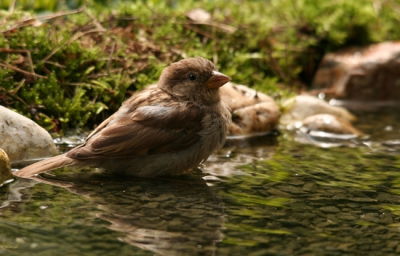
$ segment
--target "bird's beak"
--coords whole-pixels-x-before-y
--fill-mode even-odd
[[[206,81],[206,86],[210,89],[216,89],[222,86],[231,80],[229,77],[217,71],[213,71],[213,73],[211,77]]]

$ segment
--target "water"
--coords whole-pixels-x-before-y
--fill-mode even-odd
[[[42,181],[21,180],[0,189],[0,201],[3,206],[0,210],[0,254],[9,255],[395,255],[400,253],[400,112],[381,110],[377,113],[361,112],[357,127],[369,135],[363,139],[347,141],[342,147],[320,148],[310,144],[302,144],[288,132],[278,136],[266,136],[228,142],[225,148],[207,162],[203,172],[173,179],[147,179],[114,177],[86,169],[74,173],[68,168],[46,175]]]

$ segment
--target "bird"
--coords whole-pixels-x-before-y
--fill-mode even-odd
[[[181,175],[203,163],[215,151],[223,146],[228,130],[228,126],[231,121],[231,115],[229,109],[221,100],[219,88],[232,79],[218,71],[214,63],[201,57],[197,57],[187,58],[171,64],[162,70],[156,87],[143,90],[126,99],[117,111],[104,121],[85,139],[84,143],[63,154],[40,161],[16,171],[13,175],[23,178],[28,178],[41,173],[64,167],[89,167],[100,168],[112,173],[130,176],[149,177]]]

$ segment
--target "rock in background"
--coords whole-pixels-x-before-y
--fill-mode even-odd
[[[286,129],[290,130],[299,128],[306,123],[308,127],[311,127],[316,130],[328,131],[341,134],[346,132],[346,128],[341,129],[336,126],[330,131],[328,122],[335,120],[340,120],[339,123],[346,123],[346,126],[351,125],[350,122],[355,121],[356,117],[344,108],[330,105],[323,100],[312,96],[304,95],[300,95],[289,99],[282,104],[283,110],[282,116],[279,123]],[[326,120],[332,120],[330,121],[325,121],[321,122],[321,119]]]
[[[246,135],[263,132],[267,132],[273,130],[276,126],[279,120],[280,115],[278,106],[273,99],[265,94],[256,91],[246,86],[232,83],[228,83],[220,88],[221,94],[221,99],[230,109],[232,113],[232,122],[229,128],[229,135]]]
[[[363,47],[353,47],[327,54],[323,59],[313,81],[313,88],[323,88],[332,93],[332,97],[355,100],[372,100],[377,101],[400,100],[400,42],[386,42]]]
[[[58,153],[55,145],[49,133],[44,129],[31,120],[16,113],[4,107],[0,106],[0,146],[8,155],[11,161],[12,162],[52,156]]]
[[[351,122],[356,120],[356,117],[347,110],[341,107],[332,106],[323,100],[312,96],[300,95],[287,100],[282,104],[283,112],[280,121],[280,128],[290,131],[297,142],[316,145],[316,146],[326,148],[346,145],[349,141],[363,135],[361,131],[352,126]]]

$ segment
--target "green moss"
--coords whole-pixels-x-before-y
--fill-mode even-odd
[[[232,77],[234,82],[247,85],[268,93],[279,100],[297,89],[309,85],[325,52],[349,45],[363,45],[386,40],[395,40],[400,38],[399,16],[394,1],[378,2],[372,0],[351,2],[344,0],[307,0],[297,1],[285,0],[229,2],[223,1],[126,1],[86,1],[85,10],[74,14],[66,14],[56,18],[41,18],[27,23],[22,21],[37,15],[21,11],[22,7],[28,10],[27,2],[19,2],[12,14],[0,10],[0,58],[3,62],[0,71],[0,104],[16,109],[48,129],[61,129],[86,126],[90,128],[117,110],[121,103],[134,92],[156,82],[161,71],[168,64],[183,58],[197,55],[214,60],[221,71]],[[212,22],[208,24],[190,24],[184,13],[195,8],[203,8],[212,15]],[[49,11],[59,8],[64,10],[68,7],[82,5],[81,1],[66,1],[64,6],[54,1],[37,1],[36,11],[43,10],[43,3],[49,2]],[[1,8],[8,9],[8,4],[2,4]]]

